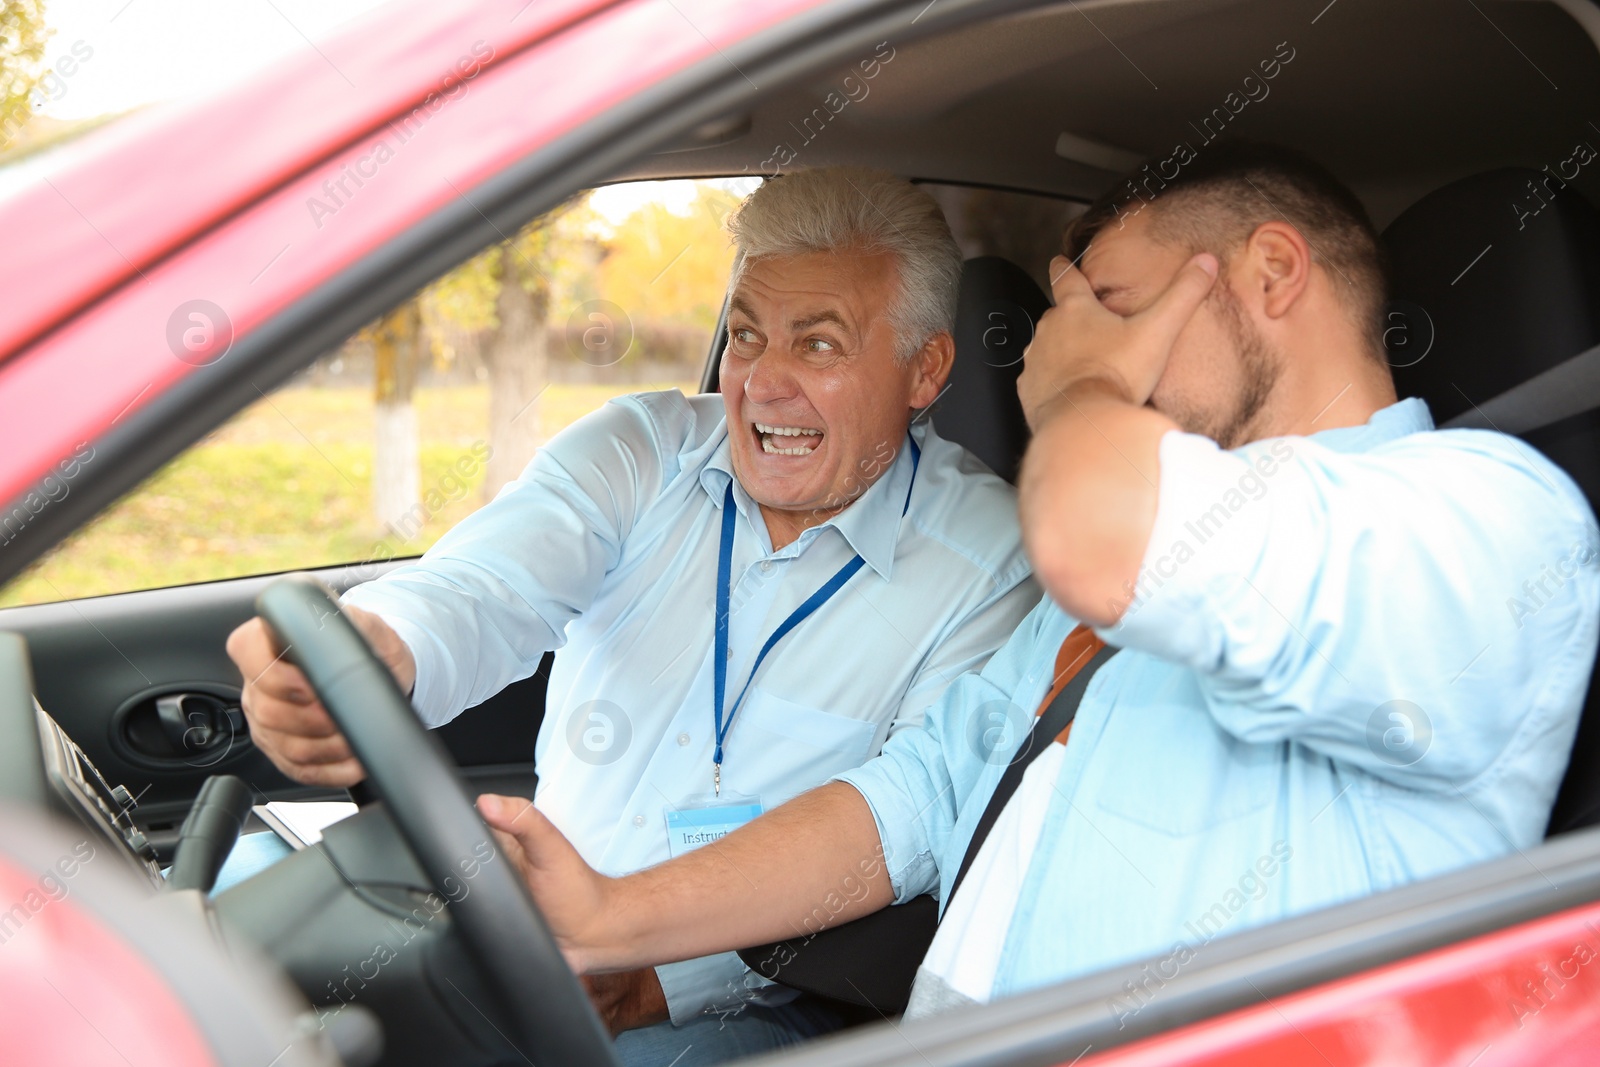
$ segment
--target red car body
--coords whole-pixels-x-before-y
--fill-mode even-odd
[[[0,291],[10,295],[0,334],[0,499],[34,512],[42,477],[58,472],[125,424],[136,424],[157,401],[341,274],[458,200],[473,204],[496,175],[663,87],[698,64],[729,62],[725,52],[781,24],[837,14],[846,5],[826,0],[704,0],[688,6],[660,0],[407,0],[215,100],[131,116],[65,150],[68,160],[31,189],[0,203]],[[1600,903],[1538,919],[1106,1051],[1085,1048],[1083,1063],[1151,1065],[1576,1065],[1600,1061]],[[7,1037],[9,1062],[42,1062],[62,1051],[47,1035],[72,1031],[71,1008],[0,968],[0,1005],[26,1005],[41,1023]],[[39,962],[39,976],[109,967],[107,993],[157,981],[134,960],[85,952],[85,930],[63,910],[50,936],[56,956]],[[183,1042],[186,1031],[162,992],[140,993],[174,1064],[205,1061]],[[209,324],[184,312],[196,300],[222,310]],[[219,405],[213,425],[232,413]]]
[[[1376,1067],[1380,1064],[1455,1065],[1478,1067],[1575,1067],[1600,1060],[1600,948],[1600,907],[1590,906],[1555,915],[1285,997],[1083,1060],[1115,1067],[1203,1067],[1331,1064],[1335,1067]]]

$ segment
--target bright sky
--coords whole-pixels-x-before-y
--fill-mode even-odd
[[[48,79],[39,113],[61,120],[85,118],[156,102],[212,92],[257,71],[292,51],[305,49],[337,32],[343,24],[383,4],[387,0],[46,0],[46,21],[55,33],[48,43],[45,64],[54,70],[61,57],[73,56],[77,67],[71,76]],[[685,214],[696,193],[692,181],[625,183],[596,191],[590,203],[613,226],[646,202],[660,201],[676,214]],[[742,196],[753,190],[760,179],[728,179],[715,182]]]
[[[687,215],[696,194],[696,186],[701,183],[694,180],[667,180],[630,182],[601,187],[590,196],[589,205],[614,227],[645,203],[659,202],[676,215]],[[753,191],[762,182],[758,176],[704,180],[704,184],[717,186],[742,197]]]
[[[121,111],[143,104],[209,92],[251,74],[284,55],[324,39],[348,20],[382,4],[386,0],[46,0],[46,22],[55,32],[47,47],[46,65],[52,68],[77,45],[80,57],[86,49],[93,52],[72,75],[55,84],[39,113],[58,119],[74,119]]]

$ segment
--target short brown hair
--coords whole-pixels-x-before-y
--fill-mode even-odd
[[[1261,142],[1235,141],[1203,145],[1197,150],[1181,143],[1170,155],[1150,158],[1093,203],[1066,231],[1065,252],[1076,263],[1103,228],[1152,207],[1152,238],[1196,252],[1211,251],[1224,264],[1258,226],[1273,219],[1287,221],[1303,234],[1317,259],[1343,283],[1336,288],[1355,321],[1360,325],[1372,356],[1383,359],[1383,310],[1387,297],[1387,269],[1378,236],[1360,200],[1327,170],[1299,151]]]

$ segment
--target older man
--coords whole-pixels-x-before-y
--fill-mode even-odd
[[[1385,283],[1375,235],[1358,200],[1317,166],[1285,149],[1216,146],[1207,148],[1149,202],[1111,197],[1090,208],[1072,233],[1072,260],[1056,260],[1056,307],[1044,317],[1028,353],[1020,392],[1034,432],[1020,488],[1024,533],[1048,598],[983,670],[958,680],[921,727],[899,732],[876,759],[730,835],[716,852],[702,852],[617,881],[595,876],[546,821],[514,799],[482,797],[480,807],[526,875],[571,961],[596,972],[793,935],[831,897],[839,922],[932,890],[944,901],[943,919],[913,989],[911,1013],[989,999],[1141,957],[1179,966],[1208,938],[1495,857],[1540,842],[1572,740],[1596,648],[1600,600],[1600,532],[1581,492],[1555,465],[1500,433],[1434,430],[1422,400],[1397,401],[1378,332]],[[1020,776],[963,741],[973,710],[999,700],[1047,712]],[[1517,619],[1503,607],[1508,593],[1555,560],[1574,573],[1537,614]],[[1055,711],[1063,684],[1092,668],[1073,719]]]
[[[719,396],[666,392],[623,397],[582,420],[544,447],[521,477],[420,559],[346,595],[345,604],[430,724],[441,724],[535,670],[545,652],[559,648],[537,744],[538,806],[599,870],[620,876],[688,851],[875,754],[893,731],[915,724],[957,676],[983,665],[1039,598],[1022,551],[1011,488],[913,414],[935,401],[949,373],[960,254],[934,201],[911,185],[881,172],[831,169],[798,172],[759,188],[729,222],[737,247]],[[619,1041],[625,1059],[697,1065],[828,1027],[828,1016],[769,987],[729,954],[600,980],[590,987],[614,1031],[672,1020]],[[288,775],[308,783],[348,785],[363,773],[297,670],[275,659],[260,620],[233,634],[228,647],[247,681],[243,703],[255,741]]]

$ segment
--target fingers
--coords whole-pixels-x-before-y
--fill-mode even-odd
[[[236,628],[227,639],[226,650],[239,669],[247,688],[253,687],[270,694],[277,699],[299,704],[315,703],[315,696],[303,673],[285,658],[263,620],[256,617]]]
[[[262,725],[259,714],[252,714],[248,691],[244,705],[252,742],[263,752],[283,774],[303,784],[345,788],[365,778],[364,770],[351,751],[345,739],[336,733],[328,737],[306,737],[298,734],[276,730]]]
[[[596,873],[557,828],[525,798],[483,794],[475,803],[502,851],[517,868],[574,973],[626,969],[641,963],[631,954],[630,927],[620,924],[613,880]]]
[[[308,680],[298,667],[283,660],[277,660],[253,676],[246,675],[245,682],[253,688],[276,699],[293,705],[307,707],[320,706]]]
[[[363,780],[365,773],[349,746],[320,705],[308,708],[262,698],[259,693],[247,688],[241,702],[252,741],[288,777],[307,785],[347,787]],[[287,728],[277,728],[270,723],[287,723]]]
[[[1209,253],[1200,253],[1193,257],[1180,269],[1166,289],[1154,302],[1132,318],[1147,324],[1169,347],[1203,302],[1215,283],[1218,271],[1218,260]]]
[[[560,880],[588,867],[576,851],[556,827],[525,798],[482,793],[477,799],[476,806],[502,848],[522,871],[541,906],[548,903],[541,898],[541,887],[546,879]]]
[[[305,704],[289,699],[259,684],[246,684],[243,695],[243,709],[252,727],[259,727],[276,733],[312,739],[335,738],[340,736],[337,727],[324,707],[316,702]]]
[[[538,853],[537,830],[529,830],[535,820],[544,821],[543,817],[526,798],[489,794],[481,794],[476,801],[476,807],[493,834],[500,851],[509,859],[532,891],[541,872],[534,858]]]
[[[507,835],[521,847],[526,839],[534,848],[538,846],[542,830],[559,836],[559,831],[525,798],[486,793],[477,797],[477,807],[484,820],[490,827]]]
[[[283,659],[282,652],[277,647],[273,636],[262,619],[255,617],[235,628],[227,639],[225,647],[228,654],[235,663],[247,684],[254,682]]]
[[[310,766],[338,763],[355,758],[345,738],[337,733],[328,737],[309,737],[264,726],[247,716],[253,739],[258,745],[292,764]]]
[[[268,746],[257,744],[273,763],[284,775],[304,785],[332,788],[348,788],[364,780],[366,776],[363,766],[353,758],[334,763],[318,764],[290,763],[277,756]]]
[[[524,798],[514,798],[491,794],[481,794],[476,801],[476,806],[484,820],[494,834],[500,847],[520,868],[528,864],[528,855],[518,834],[517,821],[519,817],[532,809],[532,804]]]
[[[348,604],[342,609],[375,653],[385,664],[395,676],[401,690],[409,695],[414,687],[416,675],[416,663],[409,648],[394,629],[379,616]]]
[[[1093,290],[1083,273],[1066,256],[1056,256],[1051,261],[1048,268],[1054,302],[1058,307],[1066,302],[1086,296],[1093,299]]]
[[[1183,265],[1158,297],[1140,307],[1138,287],[1128,285],[1129,276],[1100,278],[1111,304],[1103,303],[1083,271],[1064,257],[1057,257],[1049,264],[1056,305],[1040,317],[1024,356],[1024,368],[1018,380],[1018,392],[1028,424],[1036,431],[1057,412],[1069,391],[1080,386],[1110,389],[1119,399],[1136,406],[1148,402],[1166,369],[1179,336],[1214,285],[1219,269],[1216,256],[1202,252]],[[1141,308],[1132,314],[1121,310],[1125,305]],[[1112,301],[1111,291],[1121,291],[1123,295]]]
[[[240,670],[244,683],[240,702],[254,743],[285,775],[304,784],[344,788],[364,779],[364,771],[301,671],[284,659],[265,623],[257,617],[235,629],[228,638],[227,651]]]

